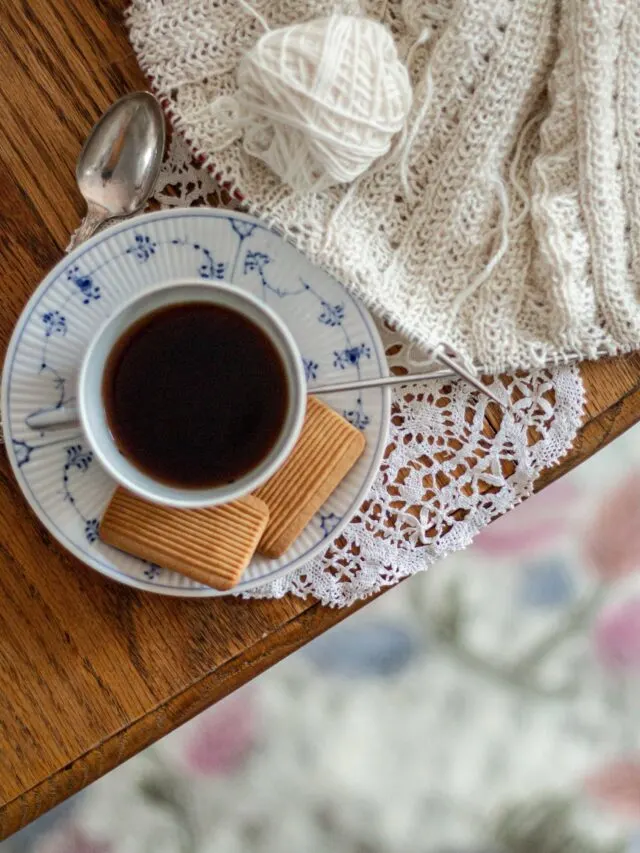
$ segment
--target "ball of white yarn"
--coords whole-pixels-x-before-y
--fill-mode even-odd
[[[382,24],[368,19],[341,15],[266,32],[240,62],[237,72],[237,100],[243,116],[245,150],[263,161],[285,182],[298,191],[319,191],[334,185],[352,182],[389,151],[394,135],[403,128],[411,105],[412,94],[408,72],[400,61],[391,34]]]

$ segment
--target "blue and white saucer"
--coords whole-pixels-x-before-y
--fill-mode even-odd
[[[73,399],[78,371],[86,346],[98,327],[126,300],[158,282],[196,276],[213,281],[222,279],[263,298],[288,324],[300,348],[309,384],[382,376],[387,372],[383,347],[369,313],[338,282],[312,264],[287,242],[254,219],[236,212],[203,208],[193,208],[148,214],[103,231],[61,261],[41,283],[18,320],[6,357],[2,390],[2,420],[9,459],[22,490],[37,516],[58,541],[87,565],[116,580],[141,589],[182,596],[208,596],[221,594],[176,574],[127,555],[100,542],[99,521],[115,486],[99,465],[78,428],[41,431],[36,428],[38,416]],[[326,395],[326,401],[366,434],[366,452],[288,552],[277,561],[255,556],[235,590],[247,590],[297,568],[326,549],[359,508],[367,493],[383,457],[390,414],[390,394],[387,388]]]

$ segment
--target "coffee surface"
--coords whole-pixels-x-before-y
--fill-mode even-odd
[[[108,424],[118,449],[141,471],[167,485],[190,488],[205,488],[234,482],[260,464],[270,452],[281,434],[289,402],[285,368],[276,347],[258,326],[234,310],[204,302],[195,302],[161,308],[140,319],[119,339],[109,357],[104,375],[103,396]]]

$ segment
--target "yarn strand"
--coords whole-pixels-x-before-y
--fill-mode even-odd
[[[238,0],[239,4],[252,16],[260,23],[263,28],[265,32],[270,32],[271,30],[267,23],[265,18],[245,0]]]
[[[432,67],[433,56],[428,61],[424,77],[422,103],[418,112],[412,123],[411,129],[405,131],[405,138],[403,142],[400,163],[400,178],[405,198],[409,204],[415,203],[415,193],[410,184],[409,173],[409,160],[412,149],[423,122],[432,102],[434,89]],[[426,3],[420,6],[421,15],[429,18],[436,24],[447,22],[451,12],[433,3]],[[430,27],[424,27],[410,48],[406,57],[407,68],[411,67],[417,50],[429,42],[434,32]],[[406,12],[406,0],[402,7],[404,16]]]
[[[509,226],[510,208],[508,196],[504,181],[497,175],[492,182],[497,196],[500,208],[500,216],[495,231],[501,235],[500,243],[480,274],[458,293],[451,303],[448,318],[448,327],[450,328],[454,325],[460,310],[465,302],[487,281],[509,248]]]
[[[406,200],[412,204],[415,200],[415,193],[409,182],[409,159],[414,143],[431,103],[433,95],[433,79],[431,67],[429,63],[425,72],[423,101],[416,117],[413,122],[411,129],[408,133],[402,151],[400,163],[400,174],[403,190]]]
[[[516,228],[524,219],[530,211],[531,206],[529,198],[530,194],[518,178],[518,172],[520,165],[520,161],[524,145],[528,138],[530,130],[539,124],[545,117],[545,112],[541,110],[530,118],[521,129],[512,161],[509,170],[509,180],[515,191],[522,201],[523,208],[519,215],[510,221],[509,228]]]

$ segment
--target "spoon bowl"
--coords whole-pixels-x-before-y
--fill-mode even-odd
[[[108,109],[95,125],[85,143],[77,163],[76,176],[79,189],[87,203],[87,214],[68,247],[72,249],[91,236],[100,224],[111,218],[130,216],[142,208],[153,190],[162,161],[165,145],[165,122],[161,108],[154,96],[147,92],[135,92],[122,97]]]

